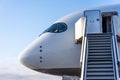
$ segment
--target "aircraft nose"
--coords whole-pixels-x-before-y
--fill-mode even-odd
[[[19,61],[25,66],[32,69],[37,69],[38,67],[39,57],[39,53],[38,55],[40,41],[38,40],[41,38],[38,38],[35,40],[22,51],[18,57]]]
[[[31,53],[26,53],[24,52],[20,54],[18,58],[21,63],[25,66],[29,68],[34,69],[36,68],[32,59],[33,56],[29,54]]]
[[[21,53],[19,56],[19,60],[23,65],[28,66],[29,64],[29,55],[27,55],[24,53],[25,54]]]

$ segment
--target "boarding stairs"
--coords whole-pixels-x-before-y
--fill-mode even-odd
[[[83,80],[116,80],[115,75],[116,77],[115,72],[115,68],[114,57],[113,52],[114,54],[113,49],[112,38],[112,34],[110,33],[102,33],[100,34],[87,34],[87,45],[86,47],[87,49],[85,61],[84,72],[84,76]]]

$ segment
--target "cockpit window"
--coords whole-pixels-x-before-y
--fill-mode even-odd
[[[67,25],[64,23],[57,23],[53,24],[50,28],[46,29],[43,33],[49,32],[54,33],[59,33],[63,32],[67,30]]]

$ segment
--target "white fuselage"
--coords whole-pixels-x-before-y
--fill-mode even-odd
[[[43,34],[42,34],[34,41],[27,47],[23,50],[19,57],[19,58],[23,65],[27,66],[27,67],[32,69],[38,71],[45,73],[53,74],[58,75],[74,75],[79,76],[81,71],[80,66],[81,44],[75,44],[75,23],[82,17],[84,17],[84,11],[79,11],[81,12],[77,12],[64,17],[54,23],[59,23],[64,22],[67,26],[67,30],[63,32],[59,33],[44,32]],[[118,12],[118,18],[120,14],[120,9],[119,11],[120,5],[114,5],[116,6],[111,6],[99,8],[91,9],[89,10],[100,10],[101,14],[103,13],[101,12],[110,12],[114,11]],[[119,49],[120,51],[120,46]],[[118,44],[119,46],[119,43]]]

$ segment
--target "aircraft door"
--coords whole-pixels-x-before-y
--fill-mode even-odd
[[[101,20],[100,11],[98,10],[87,10],[89,11],[85,11],[84,14],[87,19],[86,20],[86,34],[95,33],[101,33]]]
[[[102,15],[102,32],[105,33],[114,33],[115,31],[115,35],[118,31],[115,29],[118,29],[118,22],[119,24],[118,20],[119,22],[118,17],[118,13],[116,12],[103,12]]]

